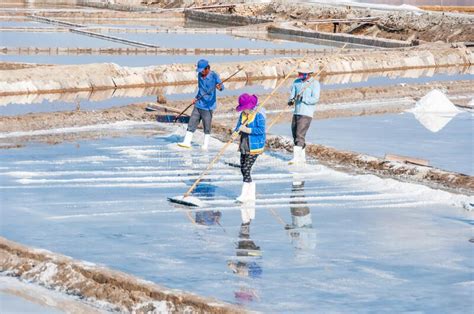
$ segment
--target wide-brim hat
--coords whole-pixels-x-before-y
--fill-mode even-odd
[[[299,73],[305,73],[303,74],[313,73],[314,71],[314,70],[309,63],[305,62],[302,62],[298,64],[297,71]]]
[[[250,110],[254,110],[258,103],[258,97],[255,95],[250,95],[246,93],[245,93],[241,95],[240,95],[238,100],[239,104],[236,108],[236,111],[241,112],[239,111]]]

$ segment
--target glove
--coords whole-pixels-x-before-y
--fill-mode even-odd
[[[236,140],[237,139],[239,135],[239,131],[234,131],[231,136],[232,141],[233,140]]]
[[[246,127],[248,126],[242,125],[239,127],[239,131],[245,133],[250,134],[251,132],[251,128]]]
[[[290,106],[290,107],[294,105],[295,104],[295,100],[294,99],[290,99],[288,102],[288,106]]]

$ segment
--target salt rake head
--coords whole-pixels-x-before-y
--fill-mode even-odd
[[[193,196],[178,196],[174,197],[169,197],[168,200],[169,201],[173,203],[193,207],[204,207],[204,203],[198,198]]]

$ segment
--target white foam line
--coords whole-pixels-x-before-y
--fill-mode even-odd
[[[55,189],[60,188],[113,188],[117,187],[132,188],[157,188],[180,187],[184,187],[182,188],[189,186],[182,182],[165,182],[161,183],[133,183],[135,184],[129,183],[103,184],[90,184],[92,183],[84,184],[70,184],[48,185],[30,185],[4,186],[0,186],[0,190],[3,189],[32,189],[51,188]]]
[[[94,170],[88,171],[72,170],[74,171],[49,171],[51,172],[39,171],[35,172],[29,171],[13,171],[0,173],[2,175],[18,178],[46,177],[59,177],[73,175],[82,176],[90,176],[123,175],[128,175],[126,174],[135,175],[175,175],[182,174],[185,170],[152,170],[146,171],[142,170],[138,171],[98,171]],[[196,169],[194,172],[188,171],[187,175],[198,175],[202,172]],[[221,173],[230,173],[235,172],[231,169],[225,169],[225,168],[219,171]]]
[[[136,203],[138,201],[135,199],[131,200],[101,201],[85,201],[80,203],[81,207],[94,206],[100,205],[102,206],[122,204]],[[223,198],[215,199],[200,197],[201,200],[206,204],[214,206],[223,204],[230,205],[235,204],[235,200],[231,198]],[[369,202],[376,207],[380,204],[384,204],[388,201],[396,205],[398,199],[393,200],[381,199],[365,199],[360,200],[355,200],[359,203],[356,204],[365,204]],[[289,208],[290,207],[306,206],[307,202],[306,203],[307,199],[303,199],[297,200],[292,199],[288,202],[282,202],[282,204],[286,204]],[[50,203],[43,203],[43,205],[54,206],[61,206],[66,207],[69,205],[77,207],[77,202],[52,202]],[[153,198],[155,199],[140,200],[140,204],[156,204],[163,200],[163,198]],[[318,203],[327,202],[323,204],[334,204],[331,199],[322,199],[318,201]],[[407,202],[407,200],[402,200],[403,203]],[[259,201],[256,205],[261,205]]]
[[[157,127],[155,123],[146,122],[128,121],[122,121],[106,124],[101,124],[93,125],[78,127],[73,127],[52,129],[31,131],[23,132],[14,132],[0,133],[0,138],[7,138],[27,136],[34,136],[43,135],[58,134],[71,133],[93,131],[106,129],[107,130],[127,129],[132,128],[138,126],[153,126]]]
[[[296,203],[300,203],[313,201],[346,200],[357,201],[382,200],[392,202],[395,200],[400,199],[400,194],[374,194],[370,195],[345,195],[323,196],[296,197],[294,198],[289,197],[285,198],[284,197],[272,198],[262,198],[259,194],[255,203],[260,204],[287,203],[287,204]],[[222,205],[229,204],[233,200],[210,200],[205,202],[214,205]]]
[[[184,215],[187,211],[193,213],[197,211],[214,210],[217,208],[207,206],[199,209],[179,209],[166,211],[162,210],[147,210],[131,211],[109,212],[97,212],[80,214],[64,215],[52,216],[45,218],[48,220],[60,220],[71,219],[110,216],[141,215],[157,214],[175,212],[177,213],[182,212]],[[373,206],[368,205],[358,206],[361,204],[354,204],[353,202],[339,203],[308,203],[303,205],[312,208],[340,208],[349,207],[354,208],[354,210],[370,208],[405,208],[416,207],[422,205],[428,205],[437,204],[437,202],[431,202],[407,202],[395,204],[384,204]],[[261,204],[256,206],[257,212],[265,211],[269,209],[279,209],[284,208],[288,210],[292,207],[287,204]],[[235,206],[217,207],[221,212],[236,211],[240,211],[242,207],[241,205],[235,204]]]
[[[53,164],[58,164],[60,165],[70,163],[79,163],[77,164],[86,163],[100,163],[114,161],[121,161],[121,159],[111,158],[107,156],[102,156],[98,155],[100,156],[87,156],[75,158],[58,160],[53,160],[49,161],[43,160],[31,160],[17,161],[13,163],[19,165],[40,164],[44,164],[48,165]]]
[[[395,204],[397,203],[390,203],[379,205],[375,205],[371,204],[363,207],[366,208],[406,208],[424,206],[428,205],[439,204],[439,202],[435,201],[412,201],[414,202],[401,203]]]
[[[197,179],[198,175],[192,175],[186,174],[181,176],[156,176],[134,177],[111,177],[89,178],[54,179],[29,179],[25,178],[16,180],[22,184],[35,184],[74,183],[99,182],[172,182]],[[259,180],[260,183],[273,178],[280,179],[291,177],[291,174],[285,173],[274,173],[272,174],[261,174],[253,175],[256,180]],[[225,178],[225,182],[229,183],[234,180],[236,184],[241,182],[241,175],[235,174],[228,174],[226,175],[209,175],[205,178],[213,180],[217,180]]]
[[[136,146],[130,145],[132,146],[119,146],[101,147],[98,149],[103,150],[117,150],[134,149],[161,149],[162,152],[163,150],[163,145],[146,145]]]

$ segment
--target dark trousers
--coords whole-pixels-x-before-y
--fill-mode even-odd
[[[258,156],[257,154],[253,155],[249,154],[241,154],[240,158],[241,172],[243,176],[243,182],[247,182],[248,183],[252,182],[251,173],[251,171],[252,167],[256,160]]]
[[[300,115],[293,115],[292,124],[291,126],[292,130],[292,134],[295,146],[299,146],[303,148],[305,147],[305,140],[306,134],[311,124],[312,120],[312,118],[308,116]]]
[[[210,134],[211,132],[212,119],[213,111],[211,110],[198,109],[197,107],[194,107],[188,123],[187,131],[194,133],[202,119],[204,132],[206,134]]]

